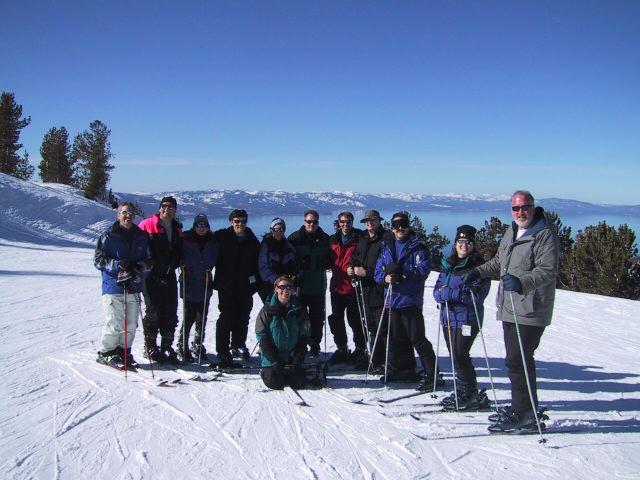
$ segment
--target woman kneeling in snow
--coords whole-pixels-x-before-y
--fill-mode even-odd
[[[310,325],[306,310],[299,303],[294,283],[289,276],[284,275],[278,277],[274,283],[274,292],[268,299],[258,316],[255,326],[261,352],[262,379],[268,388],[282,390],[286,384],[296,389],[304,387],[306,382],[305,371],[302,367],[305,357]]]

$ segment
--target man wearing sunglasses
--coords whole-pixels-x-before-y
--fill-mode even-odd
[[[248,215],[244,209],[235,209],[229,215],[230,227],[216,231],[214,235],[218,245],[218,255],[213,286],[218,292],[219,307],[220,314],[216,324],[216,348],[219,362],[224,365],[231,365],[233,357],[246,359],[250,359],[250,353],[246,346],[249,320],[253,304],[253,295],[259,287],[258,262],[260,243],[251,229],[247,227]]]
[[[143,325],[146,347],[145,352],[154,362],[178,364],[177,353],[172,348],[175,332],[178,322],[177,314],[178,300],[177,281],[175,271],[179,266],[182,247],[182,225],[176,218],[177,200],[171,196],[167,196],[161,199],[158,213],[140,222],[139,227],[149,235],[149,247],[151,255],[152,265],[151,271],[144,281],[144,295],[146,310]],[[159,333],[161,338],[160,348],[157,344],[157,337]]]
[[[388,322],[390,334],[388,375],[382,378],[383,383],[398,381],[418,382],[421,378],[416,372],[416,365],[413,350],[417,353],[423,368],[423,380],[427,383],[432,383],[435,375],[435,353],[431,343],[426,339],[424,319],[422,312],[424,296],[424,284],[431,270],[432,262],[427,247],[410,227],[408,212],[397,212],[392,217],[392,234],[384,238],[382,250],[376,264],[374,278],[378,284],[385,285],[385,297],[391,284],[391,294],[386,303],[384,322]]]
[[[532,193],[520,189],[512,195],[511,204],[513,223],[504,235],[494,258],[465,275],[463,280],[468,283],[479,277],[500,277],[501,281],[496,301],[498,320],[502,321],[506,353],[505,361],[511,383],[512,405],[499,415],[494,416],[490,431],[501,432],[537,428],[532,402],[538,408],[534,354],[546,326],[550,324],[553,312],[556,281],[559,265],[559,240],[553,224],[548,222],[542,208],[536,207]],[[528,397],[527,373],[533,399]],[[526,360],[526,374],[521,356]],[[511,297],[515,306],[515,313],[512,307]],[[522,341],[522,353],[519,349]]]
[[[289,242],[294,246],[301,270],[301,279],[298,283],[300,290],[299,296],[301,305],[307,310],[310,321],[311,331],[309,338],[310,354],[315,357],[319,354],[325,320],[326,286],[326,270],[331,267],[331,250],[329,244],[329,237],[319,225],[319,213],[314,210],[309,210],[304,213],[302,227],[288,237]]]

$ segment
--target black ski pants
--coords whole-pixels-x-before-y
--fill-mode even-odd
[[[416,365],[413,350],[415,350],[427,375],[435,375],[435,355],[432,345],[426,337],[424,321],[421,307],[410,306],[405,308],[391,309],[390,322],[389,369],[393,372],[415,370]],[[385,310],[385,317],[388,317],[389,310]]]
[[[326,316],[326,306],[325,293],[318,295],[301,295],[300,297],[301,305],[307,309],[310,322],[311,332],[309,339],[309,345],[315,344],[319,345],[323,336],[323,329]]]
[[[184,315],[183,322],[179,331],[179,337],[177,346],[179,350],[185,349],[189,349],[188,339],[189,339],[191,328],[195,323],[195,332],[193,344],[195,349],[199,349],[204,341],[206,325],[210,300],[211,296],[208,296],[205,306],[204,299],[200,302],[185,301],[184,306]],[[182,339],[184,334],[186,337],[186,341]]]
[[[253,298],[252,293],[245,291],[226,291],[218,291],[219,309],[220,313],[216,325],[216,350],[218,354],[229,352],[229,348],[239,348],[246,347],[246,344],[250,315],[253,305]]]
[[[356,349],[365,350],[366,344],[356,298],[354,290],[352,293],[345,295],[335,293],[331,293],[331,299],[332,313],[328,317],[330,329],[337,347],[346,347],[348,342],[344,318],[346,309],[347,321],[352,331],[354,344]]]
[[[470,354],[470,350],[479,331],[477,325],[471,325],[470,335],[464,336],[461,328],[451,328],[451,341],[449,337],[449,329],[445,326],[442,327],[445,340],[447,347],[453,358],[457,381],[463,384],[458,387],[466,386],[472,389],[477,389],[477,383],[476,372]]]
[[[372,363],[373,367],[383,366],[385,361],[386,351],[387,323],[386,318],[382,323],[381,321],[382,307],[370,307],[365,305],[367,322],[367,326],[369,333],[370,343],[370,347],[372,354]],[[375,342],[376,338],[377,334],[377,343]]]
[[[531,401],[529,397],[522,357],[515,323],[503,322],[503,331],[506,354],[505,362],[511,384],[512,408],[515,412],[525,412],[531,410]],[[538,408],[536,373],[534,354],[539,344],[545,327],[539,327],[519,324],[520,332],[526,364],[535,406]]]
[[[281,390],[288,385],[295,389],[303,389],[306,383],[306,371],[301,368],[278,368],[266,367],[261,369],[261,376],[266,387],[275,390]]]
[[[159,332],[161,339],[160,349],[165,351],[173,345],[175,330],[178,324],[177,310],[178,306],[178,293],[176,275],[172,272],[168,275],[158,276],[150,275],[145,279],[143,293],[146,308],[145,315],[143,319],[143,326],[146,346],[150,350],[157,348],[157,337]]]

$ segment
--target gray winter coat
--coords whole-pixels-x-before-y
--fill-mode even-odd
[[[533,225],[523,236],[516,240],[517,226],[514,222],[501,240],[496,256],[476,269],[482,277],[510,275],[518,277],[522,285],[522,293],[512,292],[518,323],[541,327],[551,324],[555,297],[556,278],[559,266],[559,240],[554,226],[548,223],[541,207],[537,207]],[[509,294],[505,294],[501,283],[498,290],[496,301],[498,320],[514,323],[513,311]]]

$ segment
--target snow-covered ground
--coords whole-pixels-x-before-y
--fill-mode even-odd
[[[0,389],[0,479],[166,479],[187,478],[260,479],[373,479],[464,478],[495,479],[640,478],[640,328],[640,302],[559,291],[552,326],[547,329],[537,353],[540,400],[549,408],[550,425],[566,432],[545,434],[548,442],[540,445],[538,436],[490,436],[486,430],[488,413],[432,413],[434,400],[427,394],[383,406],[375,401],[411,391],[409,386],[396,385],[384,389],[376,378],[364,384],[362,374],[331,374],[328,389],[300,391],[308,406],[300,406],[293,391],[267,391],[256,374],[228,375],[207,383],[186,380],[186,384],[158,388],[146,368],[125,378],[121,373],[94,363],[102,326],[99,272],[92,267],[92,248],[68,245],[95,219],[85,214],[71,227],[59,227],[58,213],[33,207],[34,216],[19,219],[30,226],[40,221],[62,231],[62,242],[40,230],[31,230],[29,242],[5,226],[19,224],[4,217],[0,232],[0,302],[2,306],[0,360],[4,373]],[[509,392],[503,361],[504,350],[499,322],[494,321],[494,290],[489,294],[484,334],[499,401],[508,400]],[[427,334],[435,345],[437,315],[430,288],[426,289],[424,310]],[[472,351],[482,386],[488,386],[489,378],[479,337]],[[212,351],[218,310],[213,300],[205,345]],[[187,379],[188,372],[155,371],[156,377]],[[132,352],[142,362],[142,337],[140,327]],[[446,375],[451,373],[448,357],[441,341],[440,361]],[[26,190],[21,204],[34,205],[38,200]],[[11,201],[0,188],[0,203]],[[252,321],[248,344],[255,345]],[[257,315],[259,302],[256,296],[252,319]],[[426,287],[436,282],[432,273]]]

